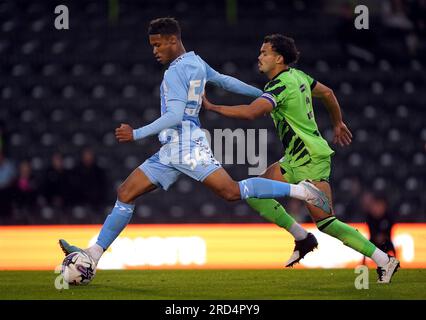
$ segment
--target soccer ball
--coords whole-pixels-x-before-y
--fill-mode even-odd
[[[61,273],[64,279],[68,284],[73,285],[87,285],[94,277],[96,273],[96,266],[94,260],[87,254],[83,252],[73,252],[65,257],[62,263]]]

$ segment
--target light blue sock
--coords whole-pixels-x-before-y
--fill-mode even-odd
[[[128,204],[121,202],[117,200],[114,207],[112,211],[108,216],[104,223],[99,235],[96,243],[100,246],[106,250],[118,236],[121,232],[128,224],[132,216],[135,205],[133,204]]]
[[[284,197],[290,195],[290,184],[286,183],[263,178],[249,178],[239,182],[240,191],[241,195],[241,199],[254,198],[271,198]]]

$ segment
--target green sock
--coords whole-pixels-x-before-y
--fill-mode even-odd
[[[376,246],[366,239],[359,231],[348,225],[340,221],[336,217],[332,216],[316,222],[318,229],[323,232],[342,241],[345,245],[359,252],[368,257],[371,257],[376,248]]]
[[[289,231],[291,227],[295,222],[295,221],[286,211],[280,203],[273,199],[267,199],[249,198],[245,201],[256,211],[263,217],[269,221],[274,223],[279,226]]]

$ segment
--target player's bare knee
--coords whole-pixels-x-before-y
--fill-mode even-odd
[[[117,192],[117,196],[118,200],[124,203],[130,203],[135,200],[133,198],[133,196],[128,187],[127,187],[123,184],[122,184],[118,187]]]
[[[221,190],[220,192],[220,196],[224,199],[228,201],[235,201],[241,199],[240,192],[239,188],[234,186],[230,187],[228,187]]]

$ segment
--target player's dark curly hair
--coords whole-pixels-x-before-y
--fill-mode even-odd
[[[298,61],[300,53],[297,49],[294,39],[280,34],[271,34],[264,37],[264,43],[270,43],[274,51],[283,56],[284,58],[284,63],[288,65],[288,64],[295,63]]]
[[[151,21],[149,25],[148,32],[149,35],[159,34],[162,35],[176,35],[179,40],[181,36],[181,29],[179,23],[175,18],[169,17],[165,17],[163,18],[158,18]]]

